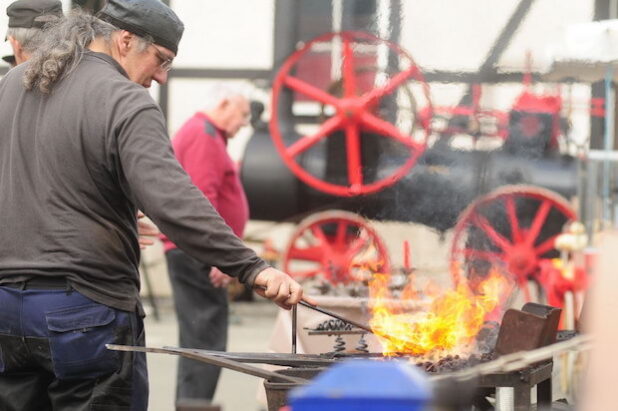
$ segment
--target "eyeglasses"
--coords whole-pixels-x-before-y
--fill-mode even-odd
[[[157,56],[157,57],[161,62],[160,66],[159,64],[160,69],[166,72],[168,72],[172,69],[173,58],[170,58],[159,50],[155,45],[152,45],[156,52]]]

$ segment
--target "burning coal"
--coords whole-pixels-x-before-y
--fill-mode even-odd
[[[467,354],[475,350],[475,338],[483,326],[488,316],[501,308],[501,304],[510,292],[510,281],[497,270],[492,270],[483,281],[479,282],[473,291],[466,282],[461,282],[456,289],[444,291],[434,296],[429,309],[424,312],[409,313],[405,309],[406,304],[418,298],[418,293],[410,288],[401,294],[402,304],[393,304],[393,297],[389,288],[390,274],[375,274],[369,284],[370,296],[373,302],[372,311],[371,328],[379,338],[385,355],[407,354],[426,357]]]

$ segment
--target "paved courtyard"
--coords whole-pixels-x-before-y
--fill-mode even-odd
[[[265,301],[257,301],[250,303],[233,303],[229,334],[229,351],[251,351],[265,352],[271,335],[278,308],[272,303]],[[214,403],[220,405],[223,411],[255,411],[267,409],[257,400],[258,387],[263,381],[255,377],[224,369],[220,379]],[[164,354],[148,354],[148,360],[150,384],[150,411],[174,411],[175,382],[177,357]],[[158,304],[160,318],[157,322],[152,314],[146,318],[147,346],[177,346],[177,326],[172,306],[169,300],[163,300]]]

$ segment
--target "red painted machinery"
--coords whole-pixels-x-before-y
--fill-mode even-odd
[[[420,223],[442,232],[453,229],[454,233],[450,256],[452,265],[461,268],[472,282],[486,275],[491,265],[499,264],[513,275],[526,297],[530,299],[529,282],[537,283],[546,294],[553,295],[553,287],[542,273],[543,262],[558,256],[554,243],[566,223],[577,218],[568,201],[576,192],[576,168],[574,159],[559,152],[558,138],[561,134],[561,100],[559,96],[540,96],[526,90],[516,100],[508,113],[479,109],[479,90],[470,109],[457,109],[450,115],[499,118],[495,135],[504,141],[499,148],[492,150],[456,150],[450,142],[454,133],[436,133],[432,128],[434,110],[423,74],[409,54],[397,45],[363,32],[328,33],[305,43],[285,60],[274,78],[270,126],[255,124],[256,132],[248,144],[241,173],[251,206],[252,218],[279,221],[296,219],[314,212],[335,209],[348,211],[319,213],[300,223],[284,254],[283,269],[301,279],[319,276],[334,284],[365,279],[371,271],[388,271],[391,266],[387,251],[379,237],[363,218]],[[305,59],[315,62],[327,57],[333,81],[327,81],[308,70]],[[460,279],[458,271],[453,274],[454,283]],[[445,116],[444,108],[437,108],[439,114]],[[315,117],[307,114],[313,106]]]

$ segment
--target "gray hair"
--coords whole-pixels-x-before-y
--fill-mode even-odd
[[[40,46],[44,39],[43,29],[39,28],[28,28],[14,27],[7,30],[6,36],[12,37],[19,42],[23,50],[28,53],[31,54]]]
[[[203,108],[208,111],[216,108],[221,101],[236,97],[241,97],[248,100],[248,93],[241,87],[227,83],[217,82],[209,88],[206,94]]]
[[[44,39],[39,47],[34,52],[24,76],[24,86],[29,90],[37,89],[47,95],[58,81],[72,72],[80,62],[84,52],[95,38],[101,38],[107,43],[111,42],[112,34],[120,29],[92,15],[76,9],[71,14],[52,25],[46,26]],[[149,40],[136,36],[138,40],[138,51],[143,51],[151,44]]]
[[[31,54],[40,47],[45,37],[44,36],[45,29],[52,24],[59,21],[60,17],[55,15],[45,15],[35,18],[35,21],[46,25],[43,27],[32,27],[28,28],[22,27],[9,27],[5,36],[10,36],[19,42],[24,51]]]

